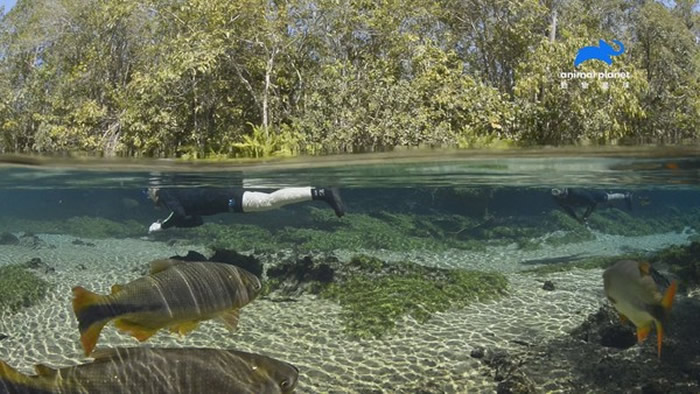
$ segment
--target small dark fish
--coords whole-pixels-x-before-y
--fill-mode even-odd
[[[80,287],[74,288],[73,308],[78,321],[82,344],[86,355],[90,354],[97,342],[100,332],[107,323],[114,319],[116,328],[128,333],[140,341],[145,341],[161,329],[167,327],[183,336],[197,327],[199,322],[217,317],[223,320],[230,328],[235,329],[238,323],[239,310],[257,297],[263,287],[256,276],[245,270],[232,265],[210,262],[183,262],[175,260],[158,260],[151,263],[151,270],[150,274],[123,285],[113,285],[111,295],[98,295]]]
[[[239,351],[202,348],[139,348],[100,349],[94,352],[94,362],[58,369],[53,369],[43,365],[34,366],[38,375],[28,376],[20,373],[4,362],[0,360],[0,392],[18,394],[105,394],[120,393],[165,394],[203,393],[270,394],[292,393],[297,383],[299,370],[292,365],[266,356]]]

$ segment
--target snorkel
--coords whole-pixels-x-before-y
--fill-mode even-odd
[[[560,188],[552,188],[551,191],[551,195],[556,198],[564,198],[566,197],[568,193],[568,189],[566,188],[558,189]]]

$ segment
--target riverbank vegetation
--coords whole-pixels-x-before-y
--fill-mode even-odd
[[[695,141],[700,129],[700,66],[698,5],[694,0],[667,2],[620,0],[377,1],[344,0],[232,1],[215,0],[19,1],[0,21],[0,152],[87,152],[107,155],[204,158],[281,156],[390,149],[399,146],[506,147],[518,145]],[[578,48],[598,45],[600,39],[623,42],[625,50],[608,65],[595,59],[573,67]],[[566,79],[561,74],[577,71],[627,73],[624,79]]]

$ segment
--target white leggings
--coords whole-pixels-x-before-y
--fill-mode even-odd
[[[297,203],[312,200],[311,187],[297,187],[293,188],[285,188],[277,190],[271,193],[245,191],[242,196],[242,208],[243,212],[256,212],[276,209],[289,204]]]
[[[626,198],[626,194],[622,193],[608,193],[607,198],[609,201],[612,200],[617,200],[624,199]]]

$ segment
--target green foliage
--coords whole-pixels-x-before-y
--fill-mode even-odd
[[[452,307],[457,308],[463,307],[473,302],[497,298],[504,294],[509,283],[502,274],[463,270],[443,270],[431,269],[407,262],[394,264],[385,263],[367,256],[357,256],[350,261],[353,266],[360,268],[355,275],[342,282],[331,284],[320,293],[321,297],[337,301],[343,308],[342,316],[348,335],[361,338],[379,338],[395,329],[396,321],[408,314],[422,324],[435,313],[444,311]],[[384,267],[388,272],[378,273],[379,267]]]
[[[697,5],[694,11],[683,10],[678,7],[673,11],[656,2],[645,2],[639,11],[634,30],[638,45],[632,48],[632,52],[638,65],[646,71],[646,79],[650,87],[642,99],[649,115],[649,120],[641,126],[640,134],[648,136],[661,135],[663,140],[676,143],[697,138],[700,127],[700,51],[698,50],[697,33],[691,30],[693,14],[697,22],[699,15]]]
[[[299,137],[288,129],[278,134],[263,127],[250,124],[252,128],[252,135],[243,135],[243,142],[232,144],[240,153],[244,157],[261,158],[273,156],[292,156],[298,154],[300,150]]]
[[[667,7],[664,3],[626,0],[514,1],[384,1],[379,3],[345,0],[268,2],[211,0],[143,2],[127,0],[115,2],[21,2],[0,19],[0,151],[27,152],[87,151],[92,153],[187,158],[261,157],[391,149],[397,146],[448,146],[466,148],[505,148],[528,144],[623,143],[632,140],[688,141],[697,139],[700,126],[700,52],[696,41],[699,10],[683,0]],[[623,40],[627,51],[609,66],[599,62],[586,62],[579,71],[629,71],[628,87],[614,80],[606,90],[598,80],[585,89],[575,80],[562,90],[558,73],[572,71],[577,48],[595,44],[599,38]],[[558,17],[555,32],[551,23],[555,10]]]
[[[0,267],[0,314],[6,312],[13,313],[24,307],[28,307],[33,305],[42,300],[45,296],[49,287],[48,283],[20,265],[14,264]]]
[[[643,72],[623,59],[616,58],[612,66],[604,68],[606,72],[629,72],[631,78],[623,80],[575,79],[560,79],[560,72],[600,72],[599,62],[586,62],[574,70],[573,63],[574,55],[578,49],[591,43],[587,32],[577,29],[571,32],[564,31],[562,41],[550,42],[543,37],[539,45],[530,55],[527,61],[520,64],[515,89],[516,97],[520,103],[519,121],[526,129],[522,138],[533,144],[567,144],[581,142],[604,144],[617,142],[624,138],[635,134],[635,126],[643,122],[646,116],[639,98],[645,94],[647,87]],[[561,86],[563,80],[567,85]]]

